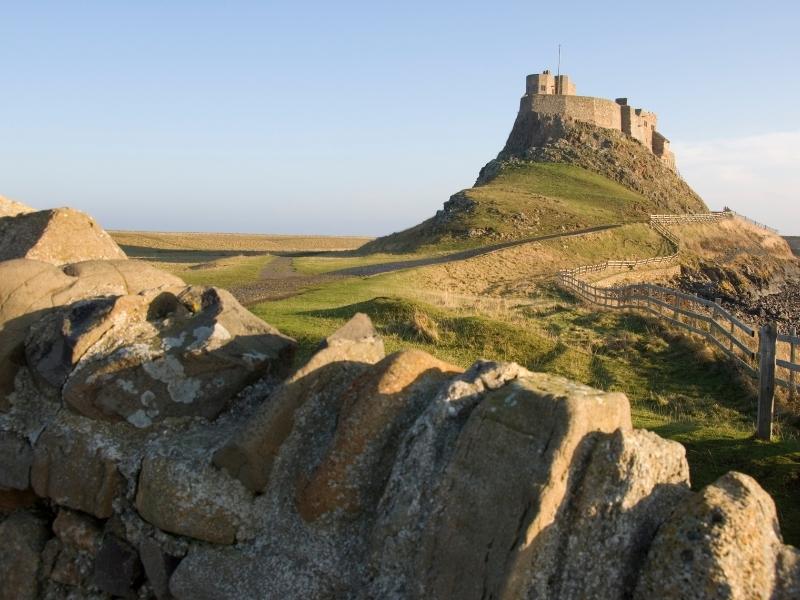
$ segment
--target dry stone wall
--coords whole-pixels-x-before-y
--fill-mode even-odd
[[[623,393],[609,393],[513,364],[480,360],[464,371],[415,349],[386,355],[380,337],[366,315],[359,315],[325,340],[309,362],[289,373],[295,342],[253,317],[221,289],[186,287],[166,277],[143,277],[122,288],[98,287],[97,266],[64,267],[23,260],[11,261],[15,278],[0,278],[1,328],[27,315],[17,289],[45,287],[49,301],[33,305],[38,318],[20,324],[10,352],[0,358],[11,377],[0,416],[0,598],[175,598],[179,599],[316,598],[505,598],[796,598],[800,589],[800,555],[782,542],[772,501],[752,479],[734,472],[694,494],[682,445],[632,427],[629,402]]]

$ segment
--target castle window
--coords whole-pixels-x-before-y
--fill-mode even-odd
[[[544,85],[541,86],[541,90],[542,92],[546,91],[546,86]]]

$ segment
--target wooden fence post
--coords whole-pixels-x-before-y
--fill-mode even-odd
[[[757,430],[756,434],[757,438],[767,441],[771,440],[774,403],[776,358],[777,326],[774,322],[761,327],[759,341],[759,355],[760,359],[759,372],[759,390],[758,407]]]
[[[797,346],[794,340],[797,336],[797,328],[793,326],[790,330],[790,335],[792,338],[790,341],[790,361],[792,364],[796,364],[796,350]],[[790,399],[794,400],[796,394],[795,375],[795,371],[791,370],[789,372],[789,391]]]
[[[715,298],[714,303],[713,313],[712,317],[713,323],[709,325],[709,329],[711,336],[715,339],[717,339],[717,330],[716,332],[718,321],[719,309],[721,305],[721,298]]]

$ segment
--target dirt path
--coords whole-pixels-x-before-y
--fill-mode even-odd
[[[297,272],[293,265],[293,258],[288,256],[278,256],[267,264],[261,273],[260,280],[230,289],[231,293],[244,305],[252,305],[263,301],[278,300],[294,296],[306,289],[350,277],[365,277],[419,267],[454,262],[488,254],[504,249],[529,243],[564,238],[574,237],[620,227],[620,224],[611,224],[578,230],[510,241],[452,253],[446,255],[410,260],[404,260],[364,266],[347,268],[320,274],[308,275]]]

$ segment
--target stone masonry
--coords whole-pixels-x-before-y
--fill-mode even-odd
[[[547,69],[543,73],[528,75],[526,79],[526,93],[522,98],[520,104],[520,113],[531,112],[558,116],[588,123],[597,126],[622,131],[645,145],[672,170],[676,168],[674,155],[670,148],[669,140],[657,131],[657,114],[629,106],[626,98],[618,98],[614,101],[601,98],[576,95],[576,87],[567,75],[552,75]]]

